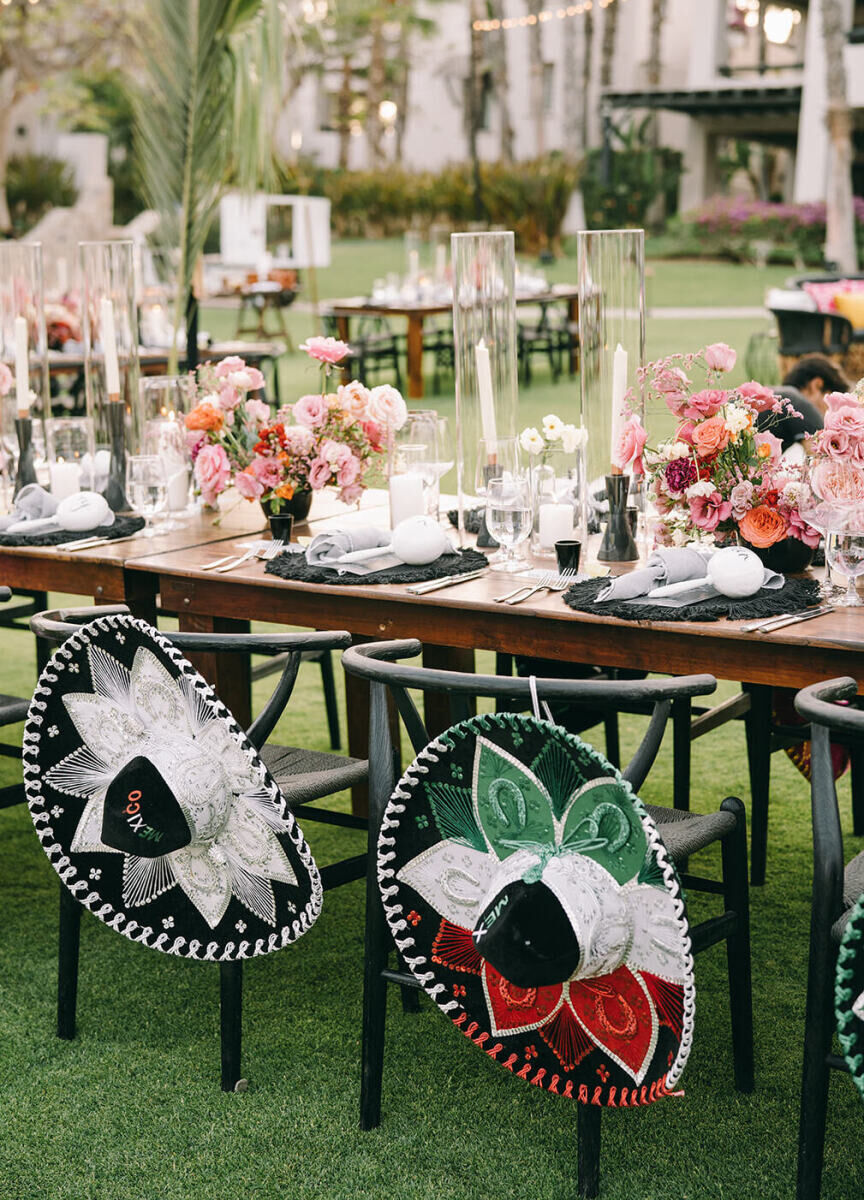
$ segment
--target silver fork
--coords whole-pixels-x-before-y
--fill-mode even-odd
[[[214,571],[236,562],[244,561],[251,557],[261,548],[268,544],[261,540],[253,543],[251,547],[242,554],[232,553],[219,559],[204,564],[200,569],[203,571]]]
[[[213,568],[213,574],[225,573],[234,569],[244,564],[257,556],[260,550],[266,543],[256,542],[253,546],[248,549],[244,554],[224,564]]]
[[[506,603],[523,592],[529,591],[535,584],[539,587],[544,585],[546,581],[552,581],[555,577],[556,573],[552,571],[547,571],[541,576],[539,581],[534,581],[534,583],[524,583],[520,586],[504,595],[492,598],[497,603]]]
[[[270,561],[279,555],[284,548],[284,542],[280,539],[274,539],[264,544],[255,554],[254,557],[259,560],[265,562]]]
[[[575,578],[577,572],[571,568],[567,568],[559,574],[550,571],[545,578],[523,594],[518,594],[512,598],[503,600],[509,606],[520,604],[540,591],[553,592],[561,592],[567,589]]]

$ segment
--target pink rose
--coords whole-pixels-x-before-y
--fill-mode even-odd
[[[788,526],[787,536],[795,537],[814,549],[818,547],[821,537],[820,532],[808,525],[797,510],[792,510],[787,514]]]
[[[819,437],[819,446],[822,452],[835,460],[842,460],[850,457],[850,448],[849,435],[844,431],[840,430],[824,429]]]
[[[373,452],[381,452],[383,449],[383,431],[380,425],[373,421],[363,421],[362,428]]]
[[[244,392],[261,390],[264,386],[264,377],[261,371],[256,368],[245,366],[241,369],[235,370],[228,376],[227,381],[232,387]]]
[[[713,416],[694,427],[692,434],[693,445],[700,457],[710,458],[721,452],[729,443],[729,434],[722,416]]]
[[[312,452],[315,439],[310,429],[301,425],[289,426],[284,427],[284,435],[286,439],[286,448],[291,454],[303,456]]]
[[[777,402],[777,397],[771,389],[754,381],[749,381],[739,386],[737,390],[739,395],[747,402],[748,407],[759,413],[774,409]]]
[[[202,446],[206,441],[206,433],[202,430],[186,430],[186,440],[187,448],[193,461],[195,460]]]
[[[258,500],[263,494],[266,487],[251,473],[251,467],[235,476],[235,486],[240,494],[249,500]]]
[[[309,394],[300,398],[293,406],[293,419],[301,425],[311,428],[315,428],[321,425],[326,421],[328,413],[328,406],[325,398],[316,394]]]
[[[687,420],[680,425],[676,431],[675,436],[675,441],[681,441],[692,446],[694,445],[694,438],[695,422],[691,420]]]
[[[298,348],[305,352],[312,358],[320,362],[331,365],[341,362],[350,352],[350,346],[346,343],[332,337],[326,337],[316,336],[309,339]]]
[[[333,472],[330,464],[320,457],[313,460],[309,469],[309,481],[310,487],[314,490],[319,490],[325,486],[330,482]]]
[[[774,463],[779,462],[782,454],[782,442],[768,430],[755,433],[754,438],[757,454],[763,460],[767,459]]]
[[[356,379],[349,383],[338,387],[336,395],[339,406],[348,414],[358,420],[362,420],[366,413],[369,401],[370,391]]]
[[[390,385],[381,385],[371,390],[368,407],[368,413],[370,418],[377,423],[392,430],[396,430],[402,427],[407,419],[407,407],[401,393],[395,388]]]
[[[690,513],[693,523],[699,528],[707,532],[713,532],[721,521],[728,519],[732,511],[732,505],[730,501],[724,501],[719,491],[715,490],[708,496],[695,496],[689,502]]]
[[[754,493],[753,484],[748,480],[742,480],[731,489],[730,500],[732,507],[732,515],[735,520],[740,520],[753,505]]]
[[[227,357],[215,365],[215,375],[219,380],[227,379],[230,375],[236,371],[245,369],[246,365],[244,360],[238,356],[235,355]]]
[[[270,418],[270,410],[267,404],[254,398],[246,399],[245,406],[245,410],[247,415],[255,424],[259,425],[266,424]]]
[[[335,470],[339,469],[352,458],[352,452],[349,446],[331,439],[327,439],[320,445],[318,453],[320,458],[324,460]]]
[[[358,502],[363,493],[364,489],[363,485],[359,483],[355,483],[345,487],[340,491],[339,498],[342,503],[351,504]]]
[[[697,420],[714,416],[729,399],[729,394],[723,390],[711,389],[706,389],[692,395],[683,409],[683,416]]]
[[[262,485],[263,490],[273,490],[282,482],[283,468],[280,460],[273,456],[257,456],[253,460],[248,469]]]
[[[727,372],[733,368],[737,359],[736,351],[724,343],[717,343],[706,347],[704,354],[706,365],[710,371]]]
[[[4,363],[0,362],[0,396],[4,396],[8,394],[14,382],[14,375],[8,366]]]
[[[854,406],[859,404],[858,398],[855,394],[836,392],[825,394],[824,399],[829,412],[845,406]]]
[[[220,407],[227,412],[232,412],[239,404],[242,398],[240,393],[232,386],[226,383],[220,387],[218,395],[218,402]]]
[[[203,447],[196,458],[194,471],[196,480],[205,504],[211,505],[215,503],[216,498],[226,487],[231,473],[230,464],[223,446],[210,444]]]
[[[825,430],[844,432],[849,436],[851,442],[856,446],[864,437],[864,410],[858,406],[848,404],[833,408],[826,413],[824,423]]]
[[[336,482],[342,488],[349,487],[357,482],[361,473],[361,464],[359,459],[352,454],[347,460],[342,463],[338,471]]]
[[[625,423],[621,430],[613,458],[613,465],[623,470],[632,462],[634,474],[639,475],[644,473],[642,455],[647,438],[647,434],[638,417],[632,415]]]

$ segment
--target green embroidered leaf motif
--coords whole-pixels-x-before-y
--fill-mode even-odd
[[[582,853],[598,862],[621,884],[635,878],[643,868],[647,849],[647,842],[637,813],[629,797],[618,782],[607,778],[588,783],[573,797],[566,815],[562,837],[562,846],[575,852]]]
[[[554,826],[550,797],[540,781],[528,769],[507,753],[483,738],[477,738],[473,776],[473,799],[476,818],[495,854],[502,860],[521,848],[554,847]]]
[[[483,834],[478,826],[473,807],[471,791],[467,788],[441,782],[425,783],[425,791],[437,825],[442,837],[468,845],[481,852],[486,852],[487,848]]]
[[[550,738],[531,764],[531,768],[550,795],[554,816],[559,820],[565,809],[568,799],[584,780],[567,748],[557,738]]]
[[[645,884],[661,888],[665,888],[666,885],[663,871],[656,857],[648,851],[641,867],[637,881],[640,884]]]

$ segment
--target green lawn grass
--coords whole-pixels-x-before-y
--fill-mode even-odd
[[[402,1015],[397,994],[391,997],[382,1126],[369,1134],[358,1130],[359,1063],[364,892],[359,882],[327,895],[319,922],[297,945],[246,966],[244,1068],[251,1086],[245,1095],[223,1095],[219,1089],[217,969],[175,960],[133,944],[84,915],[78,1037],[68,1044],[55,1038],[57,879],[35,837],[26,810],[0,812],[0,1200],[225,1200],[236,1197],[348,1200],[369,1196],[398,1200],[557,1200],[575,1195],[576,1112],[571,1104],[525,1085],[475,1050],[428,1001],[417,1016]],[[752,895],[757,1084],[754,1096],[739,1096],[732,1087],[723,949],[716,947],[697,958],[697,1035],[683,1082],[686,1095],[643,1110],[609,1112],[603,1122],[602,1197],[613,1200],[790,1200],[794,1185],[812,857],[807,785],[784,755],[773,758],[768,883]],[[823,1200],[859,1200],[864,1192],[864,1110],[847,1077],[833,1079]],[[694,809],[710,812],[729,794],[748,795],[744,730],[736,723],[693,744]],[[303,666],[296,695],[275,739],[326,749],[327,735],[318,670]],[[722,338],[741,347],[750,323],[656,322],[648,333],[659,353]],[[25,695],[34,682],[32,639],[0,629],[3,690]],[[362,847],[360,834],[306,824],[313,851],[322,864]],[[668,803],[672,792],[669,738],[642,793],[648,802]],[[529,391],[531,405],[564,409],[573,384]],[[688,302],[708,305],[709,268],[693,267]],[[635,747],[643,722],[629,717],[623,723],[624,753]],[[712,909],[708,901],[694,897],[690,916],[698,920]],[[850,830],[848,781],[841,785],[844,828]],[[15,764],[1,760],[0,782],[15,778]],[[370,270],[379,270],[376,248],[366,247]],[[292,316],[297,331],[309,332],[307,316]],[[700,869],[717,871],[716,856],[708,854]],[[254,689],[259,706],[269,681]],[[603,748],[600,729],[587,736]],[[862,846],[849,836],[849,854]]]

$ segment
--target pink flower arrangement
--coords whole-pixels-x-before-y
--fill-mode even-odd
[[[394,387],[368,389],[356,380],[339,387],[336,393],[326,393],[326,379],[333,366],[345,358],[351,348],[332,338],[311,338],[301,347],[322,367],[322,392],[307,395],[280,410],[274,421],[269,405],[250,393],[263,387],[263,375],[236,356],[201,367],[189,382],[198,400],[186,418],[187,440],[194,463],[196,483],[204,501],[212,505],[226,488],[233,485],[244,499],[263,502],[276,513],[298,493],[315,491],[327,486],[337,487],[344,503],[356,503],[365,488],[364,477],[375,456],[383,451],[388,429],[398,428],[408,416],[404,401]]]
[[[742,540],[761,550],[789,536],[812,546],[818,544],[818,533],[800,517],[797,501],[801,483],[801,471],[781,461],[781,441],[767,428],[757,429],[757,418],[764,413],[795,413],[790,404],[754,380],[733,388],[723,388],[720,377],[735,366],[735,351],[720,342],[696,354],[676,355],[648,365],[640,373],[640,380],[649,398],[661,399],[679,420],[672,438],[645,453],[650,494],[661,517],[655,534],[658,544],[685,545],[694,540],[720,544]],[[839,441],[850,438],[853,420],[839,408],[835,431]],[[694,370],[705,374],[704,385],[691,380]]]
[[[825,413],[823,430],[814,437],[814,448],[817,454],[838,462],[851,461],[858,465],[864,465],[864,406],[859,396],[853,393],[831,393],[826,398],[829,410]]]

